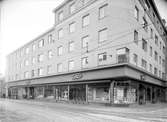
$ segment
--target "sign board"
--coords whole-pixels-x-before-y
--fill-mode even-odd
[[[83,74],[81,73],[75,73],[77,74],[73,74],[72,79],[73,80],[77,80],[82,78],[83,76]]]

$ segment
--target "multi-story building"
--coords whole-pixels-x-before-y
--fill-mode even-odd
[[[166,57],[166,37],[167,31],[165,28],[164,20],[162,21],[156,6],[153,0],[99,0],[67,0],[54,10],[55,18],[55,23],[54,27],[30,42],[8,55],[7,60],[8,67],[7,68],[6,78],[8,82],[9,90],[9,96],[13,98],[36,98],[53,99],[67,101],[98,102],[100,103],[119,104],[126,104],[165,101],[165,97],[166,71],[165,67]]]

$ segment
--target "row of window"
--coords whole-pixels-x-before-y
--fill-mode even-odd
[[[82,17],[82,27],[88,26],[90,23],[90,15],[88,14]],[[100,19],[105,17],[106,15],[105,13],[107,5],[105,5],[99,8],[99,17]],[[107,29],[105,28],[104,30],[100,30],[99,33],[99,40],[100,42],[105,40],[107,40],[102,38],[105,37],[105,39],[107,34],[106,31]],[[73,22],[69,24],[69,31],[70,33],[74,33],[76,30],[76,24],[77,23]],[[58,40],[62,38],[63,36],[63,28],[62,28],[58,30]],[[48,34],[48,42],[49,44],[54,43],[54,41],[51,33],[49,36]],[[40,48],[44,46],[44,39],[41,39],[38,43],[38,48]],[[28,46],[25,50],[25,54],[27,54],[31,51],[30,50]],[[35,51],[36,50],[36,46],[34,43],[32,46],[32,51]],[[20,55],[22,56],[24,54],[24,50]],[[60,16],[62,17],[61,13]],[[83,45],[85,45],[84,43]],[[19,55],[18,56],[19,58]]]
[[[146,53],[148,49],[148,45],[146,40],[144,39],[142,39],[142,48]],[[135,29],[134,34],[134,41],[137,45],[139,40],[138,36],[138,33]],[[158,55],[157,51],[154,51],[154,57],[155,61],[158,61]],[[150,52],[149,54],[152,58],[153,54],[153,49],[151,45],[150,48]],[[162,47],[164,48],[161,48],[162,44],[160,43],[161,46],[160,45],[160,49],[162,49],[164,50],[162,50],[165,55],[165,46]],[[159,56],[159,61],[161,65],[161,56]]]
[[[108,60],[107,59],[107,55],[105,51],[104,53],[98,54],[98,61],[100,62]],[[86,67],[88,64],[88,57],[83,57],[81,60],[81,62],[82,68]],[[68,63],[68,70],[70,71],[74,70],[74,60],[70,60]],[[41,67],[37,69],[37,73],[39,77],[40,76],[44,75],[44,68]],[[58,73],[63,72],[63,65],[64,64],[60,63],[58,64],[57,65],[57,71]],[[47,74],[51,74],[52,72],[52,67],[53,66],[49,65],[47,67]],[[28,71],[24,72],[24,78],[29,78],[30,75]],[[32,70],[31,73],[31,77],[34,77],[35,75],[35,70]],[[16,79],[18,79],[18,74],[16,74]]]
[[[165,33],[162,28],[160,24],[158,19],[155,17],[155,12],[154,14],[153,10],[150,9],[150,6],[148,2],[143,2],[146,4],[144,6],[146,11],[150,14],[152,18],[149,19],[152,19],[157,28],[158,30],[159,28],[158,32],[159,30],[162,35]],[[140,15],[139,9],[136,5],[135,7],[134,12],[134,16],[138,22],[140,18],[140,17],[139,13]],[[147,32],[148,28],[148,23],[145,16],[141,19],[143,19],[143,27]]]
[[[117,50],[117,63],[122,63],[129,62],[129,49],[127,48],[122,48]],[[36,74],[39,76],[45,75],[44,74],[44,68],[41,67],[36,70],[36,71],[34,70],[31,71],[31,77],[35,77],[35,73]],[[105,52],[98,54],[98,59],[99,65],[102,61],[103,62],[107,60],[107,53]],[[88,57],[83,57],[81,60],[81,64],[82,68],[86,68],[88,64]],[[70,71],[74,70],[74,66],[75,66],[74,60],[70,60],[68,63],[68,70]],[[58,73],[63,72],[63,65],[62,63],[58,63],[57,66],[57,71]],[[143,67],[146,71],[147,69],[147,61],[143,59],[141,59],[141,67]],[[136,65],[137,67],[138,65],[138,55],[136,54],[133,55],[133,60]],[[52,65],[48,65],[47,68],[47,74],[51,74],[52,72]],[[29,78],[30,76],[29,72],[27,71],[25,72],[24,73],[24,78]],[[159,70],[159,77],[164,77],[165,73]],[[158,70],[155,66],[154,71],[154,75],[158,76],[157,73],[158,75]],[[153,68],[152,64],[148,65],[150,66],[149,70],[152,74],[152,66]],[[16,79],[18,79],[18,74],[16,74]],[[163,61],[163,65],[165,65],[165,61]],[[37,73],[35,72],[37,71]]]
[[[106,14],[107,9],[106,11],[107,6],[106,8],[107,4],[104,5],[99,8],[99,17],[100,19],[104,17]],[[73,4],[72,2],[69,6],[69,15],[74,13],[76,9],[76,5],[74,1]],[[58,15],[58,22],[64,21],[62,20],[65,18],[64,15],[64,11],[63,10],[59,12]],[[82,0],[84,5],[85,4],[89,1],[87,0]],[[85,22],[87,23],[87,19],[85,19],[86,21]],[[86,2],[85,3],[85,1],[86,1]]]
[[[154,74],[153,72],[153,68],[152,64],[149,64],[149,72],[153,73],[155,76],[158,76],[158,70],[155,66],[154,69]],[[145,69],[146,71],[147,69],[147,61],[143,59],[141,59],[141,67]],[[137,54],[133,54],[133,61],[137,67],[138,64],[138,55]],[[159,76],[160,78],[164,78],[165,73],[160,70],[159,71]],[[165,66],[165,62],[163,59],[163,66]]]
[[[107,28],[105,28],[98,31],[99,42],[102,42],[107,40]],[[81,38],[81,47],[84,48],[88,48],[88,45],[90,41],[90,36],[88,35],[84,36]],[[75,43],[74,41],[70,41],[68,44],[68,52],[70,52],[74,51],[75,47]],[[57,49],[57,56],[61,56],[63,53],[63,47],[61,44]],[[53,53],[50,49],[48,52],[48,57],[49,59],[53,57]],[[44,56],[42,55],[44,54],[39,54],[38,57],[38,61],[40,62],[42,61]],[[44,40],[40,40],[39,43],[40,47],[43,46],[44,46]],[[34,46],[36,45],[32,45],[32,50],[34,51],[36,47]],[[26,48],[26,51],[28,55],[29,49],[30,48]],[[28,61],[24,61],[27,63],[25,63],[27,67]],[[34,58],[33,61],[31,62],[34,62]]]

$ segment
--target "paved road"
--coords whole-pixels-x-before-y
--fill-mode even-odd
[[[55,103],[47,102],[43,102],[28,100],[8,100],[0,99],[0,122],[167,122],[167,104],[158,104],[143,106],[133,107],[127,108],[113,107],[109,107],[95,105],[91,105],[69,104]]]

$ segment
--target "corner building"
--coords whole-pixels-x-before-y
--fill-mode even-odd
[[[68,101],[86,103],[124,104],[144,104],[149,103],[164,102],[167,96],[166,87],[166,51],[167,31],[165,28],[165,20],[162,20],[153,0],[86,0],[67,0],[54,10],[55,18],[55,23],[54,27],[23,46],[7,56],[7,66],[6,79],[8,82],[8,95],[10,98],[21,99],[27,98],[38,99],[51,99],[59,101]]]

